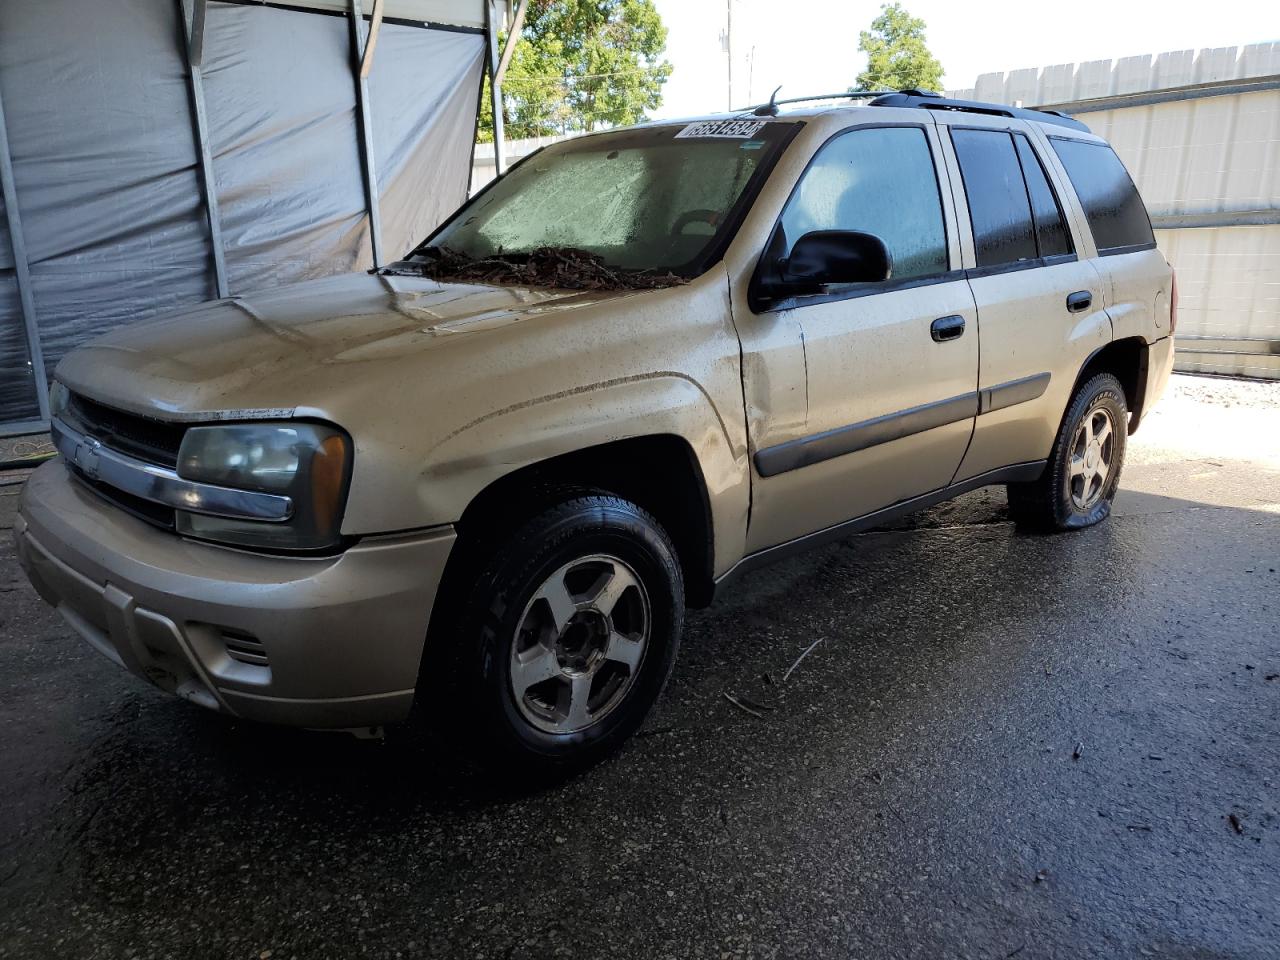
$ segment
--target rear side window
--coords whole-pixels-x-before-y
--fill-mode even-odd
[[[1128,249],[1149,248],[1155,243],[1147,211],[1127,171],[1112,149],[1104,144],[1054,137],[1050,141],[1063,164],[1083,207],[1096,244],[1100,253],[1123,252]]]
[[[948,270],[948,257],[941,199],[932,154],[924,132],[917,127],[863,128],[845,133],[823,147],[805,172],[782,215],[779,233],[774,242],[780,256],[790,256],[791,247],[804,234],[819,230],[849,230],[878,235],[891,253],[893,280],[941,274]]]
[[[1060,206],[1048,180],[1042,165],[1025,136],[1015,134],[1014,139],[1020,160],[1031,205],[1040,257],[1051,257],[1072,253],[1072,246]]]
[[[951,135],[961,170],[973,231],[978,267],[996,266],[1034,259],[1038,256],[1035,232],[1028,195],[1013,140],[1009,133],[1000,131],[953,129]]]

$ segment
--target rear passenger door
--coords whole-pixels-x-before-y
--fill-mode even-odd
[[[1082,254],[1082,238],[1072,228],[1061,198],[1062,190],[1037,152],[1038,141],[1025,121],[956,113],[939,117],[958,213],[969,222],[964,229],[966,271],[977,307],[980,354],[978,382],[979,406],[973,438],[954,479],[964,481],[1008,466],[1047,459],[1077,374],[1088,356],[1111,339],[1101,277]]]

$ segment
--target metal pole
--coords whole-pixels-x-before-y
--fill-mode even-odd
[[[497,72],[499,85],[503,79],[511,61],[516,44],[522,31],[528,4],[528,0],[519,0],[508,31],[508,36],[498,63]]]
[[[33,376],[40,420],[47,422],[50,418],[48,379],[41,346],[24,237],[18,204],[13,166],[7,133],[2,97],[0,97],[0,190],[3,196],[15,268],[15,273],[26,337],[29,363]]]
[[[198,67],[202,66],[207,6],[206,0],[195,0],[195,5],[192,13],[190,31],[188,38],[189,49],[188,56],[189,64]],[[185,9],[184,11],[184,24],[185,22]]]
[[[488,63],[492,104],[495,168],[495,177],[500,177],[505,170],[504,121],[501,88],[501,76],[498,70],[499,57],[498,46],[498,27],[496,10],[493,0],[486,2],[486,30],[488,45]]]
[[[179,0],[178,4],[182,33],[182,44],[188,69],[189,89],[193,119],[193,131],[199,156],[200,181],[207,215],[217,298],[230,297],[228,275],[222,238],[219,208],[203,86],[202,68],[205,28],[206,0],[195,0],[188,27],[187,0]]]
[[[732,36],[732,14],[733,0],[727,0],[727,17],[726,40],[728,59],[728,110],[733,111],[733,59]]]
[[[376,269],[384,264],[372,126],[367,77],[363,75],[363,64],[366,48],[365,32],[360,0],[350,0],[351,40],[353,49],[352,68],[356,85],[357,111],[363,167],[363,174],[367,207],[369,216],[373,264]]]
[[[367,79],[371,70],[373,57],[382,24],[384,11],[384,0],[374,0],[371,16],[369,32],[361,57],[360,76],[362,80]]]

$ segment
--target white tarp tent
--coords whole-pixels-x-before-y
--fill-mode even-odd
[[[289,5],[227,0],[2,0],[0,12],[0,435],[40,428],[48,415],[45,375],[67,349],[100,332],[185,304],[270,285],[371,266],[401,256],[466,197],[482,76],[494,59],[496,28],[509,11],[485,0],[363,0],[295,0]]]

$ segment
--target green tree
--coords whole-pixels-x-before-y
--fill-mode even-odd
[[[880,14],[872,21],[871,29],[860,33],[859,50],[868,55],[868,67],[857,76],[856,89],[871,90],[917,89],[931,91],[940,90],[943,67],[927,48],[925,41],[925,21],[913,16],[897,2],[882,5]]]
[[[522,33],[503,81],[505,135],[511,139],[584,131],[636,123],[661,104],[663,87],[673,67],[662,58],[668,33],[652,0],[531,0]],[[486,88],[481,113],[481,140],[492,141],[491,99]]]

